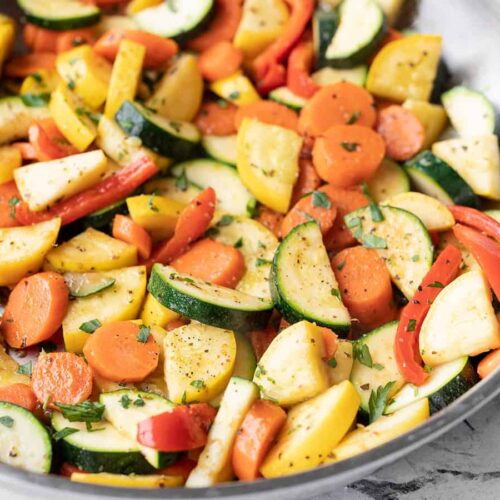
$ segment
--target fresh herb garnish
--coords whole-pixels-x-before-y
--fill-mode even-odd
[[[20,203],[21,201],[18,197],[14,196],[10,198],[8,202],[8,206],[10,207],[10,217],[13,219],[15,219],[15,209],[16,205]]]
[[[70,90],[74,90],[76,87],[76,83],[72,80],[70,79],[67,84],[67,88]]]
[[[123,394],[125,395],[122,395],[119,401],[121,405],[124,409],[128,409],[129,405],[130,407],[131,400],[127,394]]]
[[[14,420],[12,417],[8,416],[0,416],[0,424],[8,428],[12,428],[14,424]]]
[[[410,319],[407,324],[406,329],[407,332],[411,332],[415,331],[417,322],[416,321],[415,319]]]
[[[150,210],[155,212],[159,212],[158,206],[154,205],[154,199],[156,195],[156,192],[152,192],[148,200],[147,205]]]
[[[314,191],[312,194],[312,205],[315,207],[327,208],[327,209],[331,208],[331,202],[329,198],[326,193],[319,191]]]
[[[351,143],[343,141],[340,144],[342,148],[349,152],[356,152],[359,146],[359,144],[357,143]]]
[[[418,262],[420,258],[419,255],[413,255],[411,259],[414,262]]]
[[[226,108],[228,107],[228,103],[223,99],[218,99],[216,102],[217,105],[221,108]]]
[[[81,324],[79,328],[83,332],[91,334],[95,332],[98,328],[102,326],[102,324],[98,319],[94,319],[89,321],[88,321]]]
[[[50,93],[43,93],[39,94],[25,94],[20,96],[22,101],[25,106],[32,107],[45,107],[48,103],[50,99]]]
[[[246,209],[246,211],[249,217],[251,218],[257,215],[258,214],[257,201],[254,197],[247,202]]]
[[[388,395],[395,382],[391,381],[384,386],[379,386],[374,392],[372,389],[370,396],[368,405],[369,407],[369,422],[370,424],[376,421],[379,417],[383,415],[386,406]]]
[[[337,362],[335,358],[332,358],[328,360],[327,363],[331,368],[333,368],[337,367]]]
[[[346,220],[346,226],[350,229],[354,228],[355,227],[361,226],[361,219],[358,217],[353,217],[351,218]]]
[[[239,98],[240,96],[240,92],[238,91],[234,91],[230,93],[228,97],[229,100],[235,100]]]
[[[52,435],[52,437],[56,442],[64,438],[77,432],[79,432],[79,429],[68,427],[64,427],[64,428],[56,432]]]
[[[181,124],[177,122],[171,120],[170,125],[174,130],[177,133],[179,133],[181,129]]]
[[[185,168],[183,168],[181,172],[181,175],[177,178],[175,182],[175,186],[182,191],[186,191],[188,188],[188,181]]]
[[[359,118],[361,114],[358,110],[357,112],[353,113],[350,117],[346,123],[346,124],[350,125],[355,123]]]
[[[380,208],[375,202],[372,197],[369,191],[368,185],[364,181],[362,184],[362,191],[365,196],[369,201],[369,207],[371,218],[373,222],[380,222],[384,220],[384,217]]]
[[[384,369],[384,366],[383,365],[378,363],[374,363],[372,367],[374,369],[378,371],[380,371]]]
[[[339,289],[335,288],[331,288],[330,292],[332,296],[333,296],[339,299],[339,300],[341,299],[341,295]]]
[[[243,245],[243,237],[241,237],[234,243],[233,247],[236,248],[241,248]]]
[[[358,360],[362,364],[367,367],[372,368],[373,366],[373,362],[368,345],[355,343],[353,345],[353,353],[354,359]]]
[[[343,261],[339,262],[336,267],[337,267],[337,268],[340,272],[344,267],[346,263],[344,259]]]
[[[133,405],[137,407],[141,407],[145,406],[145,401],[141,398],[143,397],[139,396],[138,397],[135,401],[134,399]]]
[[[272,262],[270,260],[258,257],[255,262],[256,267],[259,267],[267,264],[271,264]]]
[[[192,386],[196,388],[197,389],[201,389],[205,388],[205,382],[204,384],[203,380],[194,380],[189,384]]]
[[[59,402],[53,403],[58,407],[65,418],[72,422],[89,422],[89,423],[101,421],[105,408],[105,407],[102,403],[89,401],[84,402],[72,405]]]
[[[27,363],[23,363],[25,364],[19,366],[16,373],[30,376],[32,375],[32,361],[28,361]]]
[[[374,234],[365,234],[362,238],[362,244],[367,248],[382,249],[386,249],[387,247],[387,243],[384,239],[379,237]]]
[[[318,221],[316,219],[306,212],[301,210],[298,210],[298,214],[299,213],[309,222],[313,222],[318,223]]]
[[[39,73],[36,72],[30,75],[30,77],[34,79],[37,83],[41,83],[43,82],[43,78],[42,77]]]
[[[181,402],[181,404],[185,405],[187,402],[187,394],[185,390],[182,395]]]
[[[137,341],[143,343],[147,343],[148,340],[150,335],[150,328],[142,324],[139,328],[139,332],[137,336]]]
[[[168,9],[172,12],[176,13],[177,11],[177,9],[176,0],[166,0],[166,5]]]
[[[444,284],[438,281],[435,281],[427,285],[427,287],[436,288],[444,288]]]
[[[232,215],[226,214],[221,217],[221,218],[217,223],[216,225],[219,227],[224,227],[229,225],[233,222],[234,218]]]

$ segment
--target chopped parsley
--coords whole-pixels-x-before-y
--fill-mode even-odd
[[[335,358],[332,358],[328,360],[327,363],[331,368],[333,368],[337,367],[337,362]]]
[[[15,209],[16,205],[20,203],[21,201],[18,197],[14,196],[10,198],[8,202],[8,206],[10,207],[10,217],[13,219],[15,219]]]
[[[380,371],[384,369],[384,366],[383,365],[378,363],[374,363],[372,367],[374,369],[378,371]]]
[[[417,322],[415,319],[410,319],[407,324],[406,329],[407,332],[411,332],[415,331]]]
[[[52,437],[56,442],[64,438],[77,432],[79,432],[79,429],[68,427],[64,427],[64,428],[56,432],[52,435]]]
[[[331,288],[331,292],[330,290],[331,295],[339,299],[339,300],[341,299],[341,295],[339,289],[335,288]]]
[[[388,395],[395,382],[391,381],[384,386],[380,386],[374,391],[373,389],[371,392],[368,405],[369,407],[369,422],[370,424],[374,422],[381,416],[382,416],[386,407]]]
[[[30,75],[30,77],[34,79],[37,83],[41,83],[43,82],[43,78],[42,77],[39,73],[36,72]]]
[[[141,407],[145,406],[145,402],[139,394],[138,399],[134,400],[133,405],[137,407]]]
[[[319,191],[314,191],[312,194],[312,205],[315,207],[327,208],[327,209],[331,208],[331,202],[329,198],[326,193]]]
[[[235,100],[239,98],[240,96],[240,92],[238,91],[234,91],[230,93],[228,97],[229,100]]]
[[[194,380],[189,384],[192,386],[196,388],[197,389],[202,389],[206,387],[204,382],[202,381],[204,380]]]
[[[105,408],[105,407],[102,403],[89,401],[84,402],[72,405],[59,402],[53,403],[58,407],[65,418],[72,422],[89,422],[89,423],[101,421]]]
[[[182,395],[181,402],[181,404],[185,405],[187,402],[187,394],[185,390]]]
[[[243,241],[243,237],[241,237],[234,243],[233,247],[236,248],[240,248],[242,247],[244,242]]]
[[[344,267],[346,263],[344,259],[343,261],[339,262],[336,267],[337,267],[337,268],[340,272]]]
[[[14,424],[14,420],[12,417],[8,416],[0,416],[0,424],[8,428],[12,428]]]
[[[271,264],[272,262],[272,261],[258,257],[255,262],[256,267],[259,267],[267,264]]]
[[[25,364],[19,366],[16,373],[30,376],[32,375],[32,361],[28,361],[27,363],[23,363]]]
[[[419,255],[413,255],[411,259],[414,262],[418,262],[420,258]]]
[[[355,227],[361,226],[361,219],[358,217],[352,217],[346,221],[346,226],[351,229]]]
[[[359,144],[357,143],[351,143],[343,141],[343,142],[340,143],[340,146],[344,149],[349,152],[355,152],[358,150]]]
[[[218,99],[216,102],[217,105],[221,108],[226,108],[228,107],[228,103],[223,99]]]
[[[122,395],[119,401],[121,405],[124,409],[128,409],[129,405],[130,407],[131,400],[127,394],[123,394],[125,395]]]
[[[102,326],[101,322],[97,319],[93,319],[93,320],[88,321],[81,324],[79,328],[83,332],[91,334],[95,332],[98,328]]]
[[[346,124],[350,125],[356,123],[356,122],[359,118],[361,114],[359,111],[356,111],[356,112],[352,114],[346,123]]]
[[[427,285],[427,287],[436,288],[444,288],[444,284],[438,281],[435,281]]]
[[[384,217],[380,208],[375,202],[372,197],[369,191],[368,185],[364,181],[362,184],[362,191],[365,196],[369,201],[369,207],[371,218],[373,222],[380,222],[384,220]]]
[[[159,208],[155,205],[154,204],[154,199],[156,195],[156,192],[152,192],[148,200],[147,205],[150,210],[155,212],[159,212]]]
[[[175,184],[176,187],[182,191],[186,191],[188,188],[188,181],[185,168],[183,168],[180,176],[176,179]]]
[[[76,84],[75,83],[73,80],[69,80],[67,84],[67,88],[70,90],[74,90],[76,88]]]
[[[309,222],[313,222],[318,223],[318,221],[316,219],[306,212],[301,210],[298,210],[298,214],[299,213]]]
[[[148,340],[150,335],[150,328],[144,325],[140,325],[139,332],[137,336],[137,341],[143,343],[147,343]]]
[[[221,218],[217,223],[216,225],[219,227],[224,227],[229,225],[234,221],[234,217],[232,215],[226,214],[221,217]]]
[[[45,107],[48,103],[50,99],[50,93],[32,94],[28,93],[20,96],[22,101],[25,106],[32,107]]]
[[[384,239],[379,237],[374,234],[367,234],[363,235],[362,240],[363,245],[367,248],[382,249],[386,249],[387,247],[387,243]]]
[[[372,368],[373,366],[373,362],[369,348],[367,344],[363,344],[353,343],[353,353],[354,359],[358,360],[362,364],[367,367]]]

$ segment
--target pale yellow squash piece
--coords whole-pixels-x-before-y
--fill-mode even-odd
[[[400,208],[412,213],[420,219],[428,231],[444,231],[449,229],[454,225],[455,221],[453,215],[445,205],[435,198],[418,192],[407,192],[395,195],[383,201],[382,204]]]
[[[55,218],[48,221],[29,226],[8,228],[0,229],[0,286],[13,285],[26,275],[36,273],[41,266],[45,256],[51,249],[55,243],[58,235],[61,224],[61,218]]]
[[[89,227],[88,229],[50,251],[46,257],[45,268],[49,270],[55,270],[59,272],[80,272],[107,271],[136,265],[137,261],[137,250],[135,246],[125,243],[106,234]]]
[[[84,152],[94,140],[97,134],[95,125],[89,117],[81,100],[63,84],[60,84],[52,94],[51,100],[49,105],[50,113],[60,131],[70,143],[80,151]]]
[[[334,355],[335,362],[335,366],[328,369],[328,374],[330,385],[335,385],[345,380],[349,380],[351,373],[354,359],[353,352],[353,345],[349,340],[338,339],[337,349]]]
[[[378,97],[402,102],[408,99],[429,100],[436,75],[441,52],[442,38],[437,35],[416,34],[404,37],[383,47],[376,56],[369,70],[366,87],[368,91]]]
[[[130,320],[137,318],[143,300],[146,292],[146,282],[147,278],[145,266],[138,266],[114,270],[103,273],[105,277],[116,279],[111,287],[90,296],[78,298],[70,301],[67,314],[63,322],[63,333],[66,350],[72,352],[81,352],[86,341],[90,335],[80,330],[81,323],[97,319],[103,324],[110,323],[115,321]]]
[[[475,258],[470,252],[462,243],[458,241],[454,235],[453,231],[447,231],[439,234],[439,243],[436,250],[438,254],[442,252],[446,246],[450,244],[456,247],[460,250],[462,257],[462,262],[460,268],[460,275],[470,271],[480,271],[481,269],[478,262]]]
[[[18,383],[22,383],[30,385],[31,383],[29,376],[17,373],[19,366],[17,362],[8,355],[4,347],[0,343],[0,387],[12,384]]]
[[[243,106],[248,105],[260,100],[260,96],[249,78],[239,71],[232,75],[214,82],[210,86],[210,90],[220,97],[233,103],[238,106]]]
[[[32,163],[22,168],[14,170],[14,179],[22,197],[32,211],[41,211],[53,205],[95,185],[103,178],[107,170],[107,159],[101,150],[95,150],[54,160],[43,162]]]
[[[127,198],[127,206],[132,220],[151,233],[155,240],[159,240],[167,238],[173,234],[177,220],[185,205],[171,199],[151,194],[152,195],[140,195]]]
[[[61,81],[61,80],[56,70],[50,69],[42,69],[44,68],[38,70],[35,74],[27,76],[24,80],[19,91],[20,95],[33,94],[37,95],[54,91]]]
[[[347,459],[377,447],[410,431],[424,422],[429,418],[430,414],[428,399],[424,398],[388,416],[382,416],[373,423],[365,427],[361,427],[347,434],[343,440],[328,454],[327,459],[322,463],[327,464]]]
[[[328,454],[343,438],[353,423],[359,406],[359,397],[353,385],[347,380],[337,385],[333,386],[318,396],[292,408],[288,414],[287,420],[278,437],[277,442],[268,453],[261,467],[260,471],[265,478],[274,478],[293,474],[312,469],[324,461]]]
[[[134,100],[140,79],[146,50],[144,45],[125,39],[120,42],[118,53],[113,65],[111,76],[105,107],[105,114],[109,119],[113,117],[125,100]]]
[[[146,475],[132,475],[105,473],[80,473],[76,472],[71,475],[71,481],[80,483],[123,488],[159,488],[178,487],[183,485],[184,481],[182,476],[168,476],[160,474]]]
[[[156,325],[163,328],[170,322],[180,317],[179,314],[167,308],[160,303],[156,299],[152,294],[148,293],[144,302],[140,316],[143,323],[147,326],[151,326]]]
[[[238,131],[237,168],[242,181],[245,185],[259,201],[269,207],[282,213],[286,213],[289,207],[294,185],[298,177],[300,152],[302,145],[302,139],[297,133],[282,127],[266,124],[254,119],[245,118]]]
[[[111,77],[112,66],[107,60],[95,53],[90,45],[85,44],[65,52],[59,54],[56,61],[56,67],[59,75],[64,81],[68,85],[73,88],[76,94],[83,100],[85,104],[94,109],[97,109],[105,102]]]
[[[171,120],[186,121],[191,121],[197,113],[202,101],[204,87],[203,83],[203,79],[197,64],[197,60],[195,56],[191,54],[182,54],[175,60],[165,73],[159,83],[150,99],[146,103],[148,107],[154,109],[162,116]]]
[[[401,166],[394,161],[388,158],[384,158],[384,159],[374,175],[368,182],[368,189],[370,194],[376,203],[379,203],[391,196],[410,191],[410,181],[408,176]]]
[[[176,403],[197,401],[207,402],[221,392],[227,384],[232,374],[236,356],[236,343],[233,331],[218,328],[198,323],[192,323],[173,330],[166,335],[164,342],[165,365],[164,369],[169,399]],[[188,365],[190,370],[185,370]]]
[[[301,321],[290,326],[281,332],[271,343],[261,358],[256,369],[253,380],[260,390],[264,397],[275,401],[282,406],[290,406],[306,400],[318,395],[329,387],[327,367],[322,358],[324,354],[324,345],[321,329],[314,324],[306,321]]]
[[[407,99],[402,106],[406,109],[411,110],[421,123],[424,128],[425,134],[425,139],[423,144],[421,150],[429,149],[436,140],[437,140],[444,130],[448,120],[446,112],[443,106],[419,100],[411,99]]]
[[[126,6],[126,12],[129,17],[147,8],[156,6],[162,3],[165,0],[133,0]]]
[[[234,46],[242,51],[246,60],[252,60],[258,55],[282,33],[283,29],[289,18],[288,9],[284,0],[246,0],[244,3],[242,16],[236,33],[233,42]]]
[[[20,151],[16,148],[11,146],[0,146],[0,184],[8,182],[14,178],[14,170],[18,168],[22,165],[22,160]]]

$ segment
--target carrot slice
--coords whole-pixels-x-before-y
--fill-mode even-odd
[[[295,131],[297,130],[298,118],[295,112],[285,106],[273,101],[261,100],[248,105],[238,108],[235,117],[235,128],[239,128],[244,118],[253,118],[268,124],[281,126]]]
[[[1,387],[0,388],[0,401],[8,402],[22,407],[32,412],[36,409],[37,399],[32,389],[29,385],[21,383],[16,383]]]
[[[243,52],[228,41],[220,41],[203,51],[198,58],[198,66],[203,77],[210,82],[225,78],[235,73],[240,67],[243,61]]]
[[[352,317],[356,318],[359,322],[361,327],[366,331],[373,329],[395,318],[396,310],[392,304],[392,288],[390,275],[384,262],[375,250],[358,246],[342,250],[332,260],[332,267],[339,286],[341,296]]]
[[[258,215],[255,219],[269,229],[275,236],[279,238],[280,236],[281,225],[284,218],[284,215],[265,206],[260,206]]]
[[[139,255],[144,259],[148,259],[151,254],[152,246],[152,241],[151,237],[145,229],[138,224],[137,224],[130,218],[126,216],[118,214],[114,218],[112,230],[112,234],[114,238],[124,241],[133,245],[137,248]]]
[[[37,160],[37,154],[35,149],[30,142],[16,142],[11,145],[18,150],[21,155],[21,158],[26,161],[32,161]]]
[[[354,84],[347,82],[340,82],[320,88],[301,110],[299,121],[299,132],[304,135],[317,137],[334,125],[356,124],[371,128],[375,125],[376,117],[373,98],[366,90]]]
[[[309,156],[299,159],[299,175],[294,186],[291,203],[294,205],[303,197],[307,194],[317,189],[321,184],[321,178],[319,177]]]
[[[416,155],[422,148],[425,138],[425,130],[418,118],[409,110],[397,105],[392,105],[385,108],[379,112],[377,126],[377,131],[382,137],[386,145],[387,155],[397,161],[404,161]]]
[[[15,227],[21,225],[16,221],[15,209],[15,205],[20,202],[21,198],[20,194],[14,181],[11,181],[6,183],[0,184],[0,228]]]
[[[333,226],[337,213],[337,209],[330,199],[327,193],[319,191],[315,191],[299,200],[283,219],[281,226],[281,236],[284,238],[293,228],[310,220],[313,219],[319,223],[322,234],[326,234]]]
[[[74,353],[66,352],[54,352],[47,354],[42,353],[39,357],[33,369],[32,378],[33,390],[39,402],[45,405],[52,409],[57,409],[55,403],[76,404],[87,400],[91,394],[93,381],[91,369],[83,359]]]
[[[479,363],[477,369],[479,375],[481,379],[483,379],[488,376],[496,370],[500,365],[500,349],[496,349],[487,354]]]
[[[171,331],[187,324],[186,320],[181,317],[170,321],[170,323],[169,321],[165,327],[166,332],[167,331]]]
[[[215,16],[202,34],[188,41],[187,46],[190,50],[201,52],[209,48],[218,42],[223,41],[231,41],[236,33],[242,16],[242,8],[243,0],[216,0],[216,7]]]
[[[10,60],[5,66],[5,76],[12,78],[24,78],[36,72],[41,69],[46,69],[51,70],[55,69],[55,64],[56,56],[54,53],[46,52],[40,52],[35,54],[30,54],[17,56]]]
[[[234,288],[242,277],[245,271],[245,264],[241,252],[237,249],[231,246],[207,238],[197,242],[185,253],[173,260],[171,264],[178,272],[188,274],[205,281],[229,288]]]
[[[235,126],[235,116],[238,108],[234,105],[225,101],[221,100],[216,102],[211,101],[203,103],[195,119],[195,124],[203,135],[211,135],[224,136],[234,134],[237,130]]]
[[[338,337],[333,331],[328,328],[324,327],[317,327],[321,329],[320,330],[323,337],[324,349],[324,354],[323,359],[327,361],[333,358],[337,350],[338,344]]]
[[[78,153],[78,150],[68,142],[62,133],[61,133],[53,120],[50,119],[46,120],[42,120],[31,125],[28,131],[29,140],[35,152],[35,157],[40,161],[47,161],[64,157]]]
[[[23,348],[34,345],[51,337],[60,327],[67,311],[69,299],[69,290],[62,276],[54,272],[42,272],[23,279],[14,288],[10,295],[5,310],[1,330],[7,343],[13,348]]]
[[[345,226],[344,217],[349,212],[368,205],[369,201],[363,193],[358,189],[344,189],[336,188],[330,185],[326,185],[318,189],[327,193],[337,209],[337,215],[333,227],[324,237],[324,242],[328,251],[338,251],[342,249],[356,244],[356,240],[352,235],[351,231]]]
[[[260,476],[259,469],[273,441],[284,424],[287,418],[286,412],[279,406],[269,401],[257,400],[252,406],[246,415],[237,433],[232,452],[232,466],[237,477],[241,480],[249,481],[258,479]]]
[[[357,125],[338,125],[330,128],[317,138],[313,150],[313,162],[318,174],[321,178],[335,187],[346,188],[368,180],[375,172],[383,160],[385,152],[385,145],[381,136],[368,127]]]
[[[129,321],[120,321],[104,325],[96,330],[89,338],[85,344],[83,352],[92,370],[105,379],[117,382],[138,382],[143,380],[158,366],[160,348],[149,333],[149,328],[141,326]]]
[[[61,32],[57,39],[56,46],[56,52],[58,53],[67,51],[77,46],[85,44],[92,45],[95,43],[95,32],[93,26],[88,28],[82,28],[71,30]]]

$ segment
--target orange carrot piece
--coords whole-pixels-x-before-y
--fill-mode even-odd
[[[37,154],[35,149],[30,142],[16,142],[11,145],[20,152],[22,160],[28,161],[32,161],[37,160]]]
[[[201,237],[209,225],[215,212],[216,196],[213,188],[207,188],[195,198],[190,203],[182,212],[177,221],[174,234],[172,238],[160,244],[153,252],[152,256],[146,263],[148,267],[157,262],[164,264],[168,264],[174,259],[185,251],[187,247]]]
[[[354,124],[372,128],[376,124],[376,115],[373,97],[363,88],[348,82],[341,82],[320,88],[301,110],[299,121],[299,130],[301,134],[315,137],[319,136],[334,125],[347,125]]]
[[[479,375],[481,379],[485,378],[495,371],[500,365],[500,349],[496,349],[488,353],[479,363],[477,369]]]
[[[228,41],[220,41],[203,51],[198,58],[198,66],[203,77],[210,82],[225,78],[235,73],[240,67],[243,61],[243,52]]]
[[[238,108],[234,105],[221,100],[216,102],[212,101],[203,103],[194,121],[197,127],[203,135],[211,135],[224,136],[234,134],[237,130],[235,126],[235,116]]]
[[[32,389],[29,385],[21,383],[16,383],[1,387],[0,388],[0,401],[8,402],[22,407],[32,412],[36,409],[37,399]]]
[[[293,49],[288,59],[287,82],[287,87],[294,93],[299,96],[306,98],[311,98],[320,88],[313,80],[310,75],[311,70],[314,60],[314,49],[311,42],[302,42]]]
[[[278,334],[278,332],[273,325],[268,325],[266,329],[253,331],[250,334],[250,340],[257,360],[259,360],[267,349],[271,343]]]
[[[269,401],[261,400],[257,400],[252,406],[246,415],[237,433],[232,452],[232,464],[235,474],[240,480],[249,481],[255,480],[261,477],[259,469],[273,441],[284,424],[287,418],[286,412],[278,405]]]
[[[70,155],[77,154],[78,150],[68,142],[62,133],[61,133],[53,120],[50,119],[46,120],[42,120],[33,124],[29,128],[28,133],[29,141],[35,152],[35,158],[39,161],[47,161],[65,157]]]
[[[109,31],[102,35],[96,42],[93,47],[95,52],[113,62],[118,53],[120,42],[124,39],[132,41],[144,45],[146,50],[143,64],[145,68],[154,69],[164,66],[179,50],[177,43],[173,40],[139,30],[123,30],[118,28]]]
[[[159,358],[160,348],[149,333],[149,329],[129,321],[119,321],[101,326],[91,335],[85,344],[83,352],[92,370],[105,379],[117,382],[138,382],[143,380],[157,367]]]
[[[338,251],[356,244],[356,240],[352,235],[351,231],[345,226],[344,217],[349,212],[368,205],[369,201],[360,189],[346,189],[336,188],[330,185],[326,185],[318,189],[327,193],[337,209],[337,215],[333,227],[324,237],[324,242],[328,251]]]
[[[393,105],[385,108],[378,113],[377,131],[382,137],[386,145],[386,151],[388,156],[397,161],[405,161],[417,154],[422,148],[425,138],[425,131],[422,124],[414,114],[409,110],[397,105]]]
[[[327,193],[318,191],[310,194],[299,200],[288,213],[283,220],[281,226],[281,236],[284,238],[294,227],[307,222],[311,217],[319,223],[322,234],[325,234],[332,228],[337,215],[337,210],[335,206],[329,198]]]
[[[55,352],[40,355],[33,369],[32,378],[32,382],[33,390],[39,402],[45,405],[52,409],[58,409],[55,403],[76,404],[86,400],[91,396],[93,382],[92,377],[92,371],[83,358],[73,353],[67,352]]]
[[[167,331],[171,331],[187,324],[186,320],[182,318],[177,318],[168,322],[164,329]]]
[[[295,112],[289,108],[276,102],[267,100],[260,100],[248,105],[239,107],[235,116],[235,128],[239,128],[244,118],[253,118],[268,124],[281,126],[295,131],[297,130],[298,118]]]
[[[33,41],[32,50],[34,53],[53,52],[57,52],[57,43],[59,36],[59,32],[47,29],[40,27],[36,27],[36,31],[35,36]]]
[[[284,215],[265,206],[260,206],[258,210],[258,215],[255,219],[269,229],[275,236],[279,238],[280,236],[281,225],[284,218]]]
[[[51,70],[55,69],[55,62],[56,56],[54,53],[46,52],[40,52],[35,54],[20,55],[13,58],[5,65],[5,76],[12,78],[25,78],[41,69],[46,69]]]
[[[325,181],[336,187],[345,188],[353,186],[371,178],[383,160],[385,152],[385,145],[381,136],[368,127],[357,125],[337,125],[330,128],[317,138],[313,150],[313,162],[319,176]]]
[[[148,259],[151,254],[152,248],[152,238],[144,228],[137,224],[130,218],[119,213],[114,219],[112,229],[112,233],[113,237],[133,245],[137,248],[139,255],[144,259]]]
[[[69,299],[69,291],[64,279],[60,274],[53,272],[42,272],[23,279],[15,286],[9,297],[1,326],[1,330],[8,345],[15,348],[23,348],[37,344],[50,338],[60,327],[67,311]]]
[[[321,178],[319,177],[309,156],[299,159],[299,175],[294,186],[291,203],[294,205],[307,194],[317,189],[321,184]]]
[[[32,50],[38,31],[38,27],[37,26],[30,23],[26,23],[23,29],[23,39],[24,43],[28,49]]]
[[[10,181],[6,183],[0,184],[0,228],[15,227],[21,225],[16,221],[15,210],[15,205],[22,199],[14,181]]]
[[[338,337],[333,331],[328,328],[324,327],[318,327],[321,331],[323,337],[324,347],[324,351],[323,360],[328,361],[333,358],[337,350],[338,344]]]
[[[67,51],[77,46],[85,44],[92,45],[95,43],[95,31],[93,27],[89,27],[72,30],[64,31],[60,33],[57,39],[56,46],[56,52],[58,53]]]
[[[332,260],[332,268],[338,283],[342,300],[352,316],[357,319],[364,330],[368,331],[394,319],[396,310],[392,304],[392,292],[391,279],[385,263],[375,250],[359,246],[341,250]]]
[[[195,243],[189,250],[172,261],[170,265],[179,272],[188,274],[205,281],[229,288],[234,288],[242,277],[245,271],[245,264],[241,252],[237,249],[231,246],[206,238]]]
[[[238,28],[242,14],[242,8],[243,0],[216,0],[216,7],[215,16],[203,33],[188,41],[187,46],[190,50],[201,52],[209,48],[218,42],[223,41],[231,41],[233,38]]]

